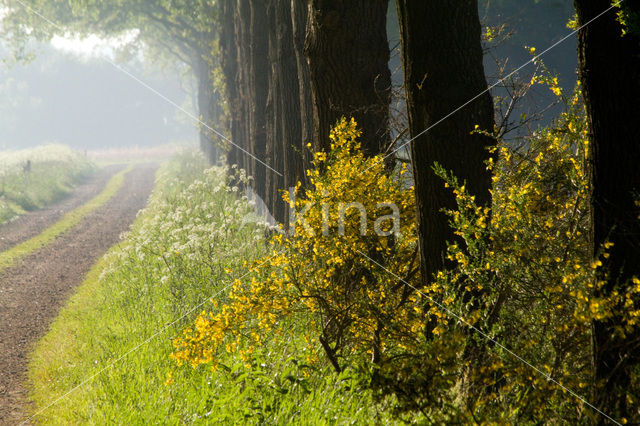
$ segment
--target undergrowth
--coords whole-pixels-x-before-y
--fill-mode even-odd
[[[300,328],[303,324],[281,323],[288,337],[263,348],[260,355],[249,362],[230,354],[221,355],[214,370],[208,364],[195,368],[178,368],[170,355],[173,349],[171,342],[197,313],[211,308],[212,302],[225,303],[230,285],[236,278],[262,273],[250,265],[265,254],[264,229],[237,187],[228,186],[229,175],[236,175],[234,182],[245,180],[244,175],[220,167],[207,169],[201,155],[184,154],[165,165],[158,173],[156,188],[147,209],[142,212],[124,242],[114,248],[96,265],[36,348],[30,363],[30,383],[38,420],[48,424],[81,424],[274,423],[351,423],[358,418],[391,422],[382,405],[373,404],[369,393],[361,390],[360,383],[350,375],[321,374],[328,367],[322,364],[309,365],[299,355],[299,349],[305,345]]]

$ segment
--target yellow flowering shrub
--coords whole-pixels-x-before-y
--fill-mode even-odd
[[[525,422],[543,418],[550,422],[599,420],[600,415],[585,402],[591,399],[592,378],[590,341],[592,321],[619,315],[624,318],[623,326],[615,332],[628,333],[638,329],[640,280],[621,284],[620,291],[605,299],[595,296],[597,288],[605,283],[596,279],[602,261],[592,261],[588,238],[589,184],[586,174],[588,143],[586,117],[578,90],[565,102],[565,110],[549,128],[539,129],[519,144],[501,142],[496,149],[499,160],[488,165],[493,169],[493,209],[478,207],[461,183],[441,169],[437,171],[457,197],[458,210],[448,212],[452,225],[464,242],[464,247],[450,245],[448,257],[457,264],[452,270],[440,272],[431,297],[447,301],[453,311],[460,312],[463,320],[485,333],[469,332],[469,339],[484,349],[483,356],[472,369],[472,380],[477,390],[464,408],[477,419]],[[435,324],[443,336],[461,325],[451,323],[451,316],[435,305],[427,311],[447,320]],[[534,78],[539,83],[546,84],[562,100],[564,95],[555,78],[545,76]],[[480,297],[472,301],[456,290],[461,287]],[[610,244],[602,248],[602,256],[606,257]],[[636,400],[639,395],[629,395]]]
[[[284,193],[284,198],[297,213],[297,219],[289,231],[272,237],[270,253],[254,265],[259,272],[250,278],[236,281],[229,292],[228,300],[215,311],[201,313],[184,335],[174,341],[176,350],[173,356],[180,363],[186,362],[195,367],[206,362],[216,366],[217,353],[222,350],[236,353],[250,363],[261,349],[289,337],[293,326],[303,338],[309,362],[316,363],[322,361],[338,372],[353,366],[379,384],[404,382],[416,387],[426,387],[426,379],[440,370],[446,353],[456,354],[455,341],[430,343],[425,340],[424,303],[411,286],[418,286],[419,265],[413,189],[406,177],[404,167],[389,174],[381,157],[365,157],[357,140],[360,134],[354,121],[342,119],[331,132],[331,151],[314,153],[314,168],[308,171],[310,185],[304,192],[298,184],[295,199]],[[433,362],[430,368],[424,361],[426,351]],[[324,358],[317,358],[316,353],[325,353]],[[415,373],[421,369],[425,374]]]
[[[500,142],[488,166],[493,172],[493,208],[479,207],[461,182],[436,165],[436,171],[456,196],[457,209],[447,212],[459,242],[450,244],[447,255],[455,266],[439,273],[432,282],[420,282],[413,188],[404,168],[389,173],[380,157],[364,157],[357,141],[360,134],[354,121],[341,120],[331,132],[331,151],[314,153],[313,169],[308,172],[309,187],[282,194],[295,213],[290,229],[272,238],[267,255],[252,265],[253,275],[235,281],[228,293],[212,310],[202,312],[174,343],[176,361],[197,367],[206,363],[216,368],[222,351],[236,354],[253,370],[278,347],[279,356],[294,356],[311,366],[304,374],[353,371],[382,396],[393,394],[396,409],[418,411],[434,422],[483,422],[516,423],[546,421],[554,423],[599,421],[601,416],[589,404],[593,387],[590,344],[592,320],[623,318],[615,333],[637,333],[640,320],[640,279],[624,284],[607,298],[596,297],[602,261],[592,261],[588,239],[587,123],[579,91],[566,97],[556,79],[546,74],[535,78],[533,82],[547,85],[566,107],[551,127],[539,129],[520,141]],[[636,385],[628,396],[629,404],[637,404],[639,397]],[[601,248],[605,259],[611,243]]]

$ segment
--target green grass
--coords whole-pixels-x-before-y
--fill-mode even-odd
[[[94,170],[94,166],[83,156],[67,147],[59,145],[47,145],[36,148],[17,151],[6,151],[0,152],[0,223],[10,220],[26,211],[33,210],[55,202],[70,192],[75,185],[84,179]],[[30,171],[26,172],[23,168],[29,160],[31,164]]]
[[[194,369],[189,366],[178,367],[171,358],[172,342],[201,310],[214,309],[207,300],[212,296],[224,302],[227,287],[233,279],[248,273],[245,264],[265,254],[263,228],[245,220],[251,209],[236,193],[237,189],[225,186],[226,170],[216,168],[205,171],[204,159],[194,154],[185,154],[162,167],[158,174],[156,187],[149,206],[138,218],[126,240],[112,249],[94,268],[53,324],[49,333],[39,342],[30,360],[29,379],[37,420],[47,424],[207,424],[223,423],[316,424],[393,423],[393,417],[384,406],[374,404],[370,394],[360,390],[356,379],[348,376],[338,377],[327,372],[326,366],[309,366],[303,361],[301,324],[282,324],[281,330],[290,337],[277,344],[267,342],[260,354],[260,361],[249,365],[230,354],[222,354],[216,371],[205,365]]]
[[[131,166],[113,176],[104,188],[102,192],[85,204],[67,213],[57,222],[38,235],[5,251],[0,253],[0,271],[15,264],[16,261],[30,254],[53,241],[56,237],[64,233],[80,222],[83,218],[93,211],[101,207],[114,196],[123,185],[124,175],[130,171]]]

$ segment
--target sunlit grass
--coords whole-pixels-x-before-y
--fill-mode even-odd
[[[94,169],[92,163],[81,154],[61,145],[45,145],[37,148],[13,151],[0,151],[0,223],[5,222],[25,212],[39,208],[56,201],[64,196],[79,182],[90,174]]]

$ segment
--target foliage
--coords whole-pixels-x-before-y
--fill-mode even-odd
[[[17,53],[25,52],[30,39],[48,40],[54,35],[66,36],[70,33],[84,35],[117,36],[133,31],[137,34],[138,40],[160,52],[171,55],[186,63],[190,63],[197,52],[211,52],[212,31],[215,20],[215,2],[208,0],[167,0],[148,2],[121,0],[114,2],[68,0],[55,2],[39,0],[27,0],[18,2],[11,0],[1,2],[6,9],[6,15],[3,21],[3,37],[11,41]]]
[[[331,132],[331,152],[314,152],[314,169],[308,172],[310,187],[296,200],[283,196],[300,215],[288,234],[273,237],[268,254],[256,263],[263,272],[257,276],[235,282],[227,302],[216,309],[202,313],[175,343],[174,357],[179,363],[188,362],[194,367],[209,362],[215,367],[225,352],[236,353],[252,366],[255,352],[259,354],[288,337],[288,330],[283,324],[298,323],[305,341],[301,354],[312,365],[323,364],[316,354],[324,350],[329,365],[338,373],[348,369],[357,371],[375,384],[402,383],[402,394],[411,401],[407,386],[419,387],[427,382],[432,372],[422,361],[424,352],[436,349],[425,342],[422,303],[416,293],[418,260],[413,190],[404,179],[404,168],[388,175],[380,156],[366,157],[361,153],[355,121],[342,119]],[[394,229],[390,204],[398,209],[399,226]],[[443,352],[450,344],[443,343],[437,349]],[[364,208],[361,212],[349,203],[357,203]],[[373,223],[368,215],[375,215]]]
[[[224,304],[233,278],[250,272],[249,264],[264,254],[263,231],[246,200],[238,195],[238,189],[227,184],[234,172],[225,168],[205,169],[207,163],[200,155],[183,154],[161,168],[150,204],[140,215],[124,242],[115,248],[94,268],[36,348],[30,367],[30,382],[37,409],[46,406],[96,373],[107,368],[37,416],[37,420],[48,424],[251,423],[285,424],[303,421],[313,424],[350,422],[358,418],[394,424],[394,419],[383,412],[378,413],[369,393],[360,391],[355,379],[346,375],[337,378],[309,365],[295,355],[304,343],[298,324],[290,324],[290,338],[269,347],[269,351],[249,368],[233,354],[219,358],[219,368],[177,369],[170,355],[172,348],[168,339],[181,333],[185,319],[212,299]]]
[[[52,203],[60,199],[65,195],[78,183],[87,177],[93,170],[93,165],[83,156],[79,153],[61,145],[47,145],[36,148],[24,150],[0,152],[0,223],[5,222],[24,212],[36,209]],[[28,161],[30,165],[27,170]]]
[[[588,403],[593,386],[590,345],[591,322],[621,315],[625,318],[620,334],[637,331],[639,280],[623,286],[609,298],[596,297],[596,289],[605,282],[596,280],[596,270],[602,266],[602,261],[592,262],[588,242],[588,180],[586,176],[587,124],[579,90],[567,99],[554,76],[542,75],[533,80],[546,85],[567,107],[551,128],[537,130],[518,147],[502,143],[497,149],[500,159],[496,165],[490,164],[494,171],[493,205],[491,210],[477,207],[463,186],[443,170],[438,171],[457,196],[458,210],[449,212],[452,225],[464,242],[464,247],[450,245],[449,259],[456,262],[456,267],[439,275],[437,288],[444,289],[444,293],[435,293],[431,297],[452,298],[455,312],[463,312],[464,322],[477,328],[470,334],[468,346],[482,347],[482,359],[476,359],[469,373],[476,389],[466,407],[475,420],[496,420],[520,423],[545,419],[552,422],[602,420]],[[477,296],[472,304],[455,290],[462,286]],[[606,257],[611,244],[606,244],[601,255]],[[629,402],[637,400],[637,395],[629,395]]]
[[[274,237],[268,255],[254,264],[263,271],[247,280],[236,280],[227,302],[201,314],[175,343],[174,359],[194,365],[210,364],[214,367],[230,353],[239,355],[251,370],[258,359],[288,335],[290,323],[300,324],[306,344],[298,349],[312,366],[324,363],[314,355],[324,349],[326,360],[337,372],[354,371],[382,395],[395,394],[395,409],[420,411],[430,418],[448,421],[534,422],[543,418],[552,422],[597,421],[600,415],[588,403],[593,386],[590,346],[591,322],[622,314],[626,321],[616,333],[636,332],[638,326],[640,281],[636,280],[606,298],[596,297],[596,272],[603,262],[592,262],[588,247],[588,181],[586,176],[587,126],[579,91],[567,97],[555,77],[544,70],[531,83],[545,85],[566,107],[551,127],[539,129],[517,144],[499,143],[496,163],[487,164],[494,172],[493,208],[480,208],[461,182],[436,165],[436,171],[456,196],[458,208],[449,212],[452,226],[463,243],[451,243],[447,254],[454,267],[440,272],[434,281],[422,286],[414,275],[415,226],[411,188],[404,187],[398,174],[387,175],[374,159],[364,159],[358,150],[355,123],[343,121],[332,131],[333,151],[314,153],[315,169],[309,172],[311,185],[295,207],[305,212],[306,225],[299,217],[293,234]],[[358,214],[347,215],[345,236],[337,232],[336,204],[358,200],[370,209],[382,199],[398,202],[405,227],[400,236],[374,236],[369,225],[364,233],[356,232],[360,224]],[[637,395],[629,395],[630,404],[637,400]],[[610,244],[602,248],[604,258]]]

